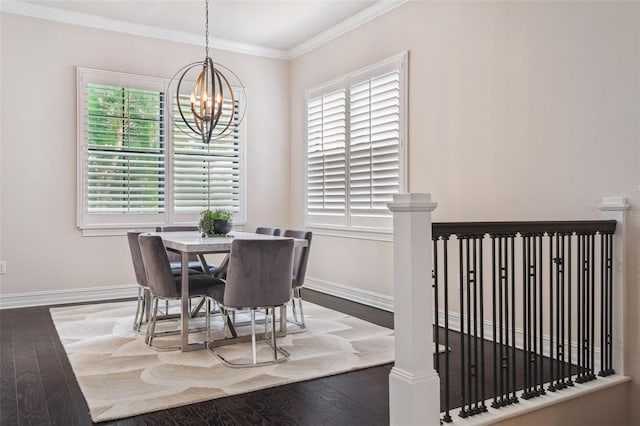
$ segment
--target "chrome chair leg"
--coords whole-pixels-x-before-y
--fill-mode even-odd
[[[148,288],[145,288],[144,291],[145,306],[144,313],[146,317],[146,318],[145,322],[148,323],[150,319],[151,315],[151,309],[152,297],[151,293]]]
[[[147,335],[145,341],[147,345],[152,346],[152,343],[155,332],[156,321],[158,313],[158,298],[154,298],[154,305],[153,312],[150,325],[147,328]]]
[[[271,321],[272,325],[271,332],[272,342],[274,353],[274,360],[278,360],[278,350],[276,344],[276,320],[275,307],[273,307],[272,310]],[[265,328],[267,320],[265,317]],[[268,309],[267,307],[267,311],[268,313]]]
[[[304,317],[303,306],[303,302],[301,294],[301,290],[299,286],[298,288],[296,288],[297,295],[300,311],[300,323],[302,327],[302,328],[306,328]]]
[[[143,296],[142,287],[138,286],[138,290],[137,305],[132,330],[137,333],[140,332],[141,325],[143,318],[143,305],[144,301],[143,300]]]
[[[211,309],[211,302],[209,298],[206,298],[206,310],[205,314],[206,328],[206,336],[205,347],[209,347],[209,345],[211,341],[211,323],[210,325],[211,315],[210,313]]]
[[[142,331],[142,325],[148,324],[150,315],[150,293],[148,288],[138,287],[138,302],[136,312],[134,319],[133,329],[134,333],[143,334],[147,332]]]
[[[251,315],[251,321],[252,353],[252,360],[254,365],[257,364],[257,353],[256,344],[255,323],[255,309],[250,309]]]
[[[298,326],[298,328],[288,329],[287,332],[291,334],[300,333],[306,331],[306,326],[304,317],[303,306],[301,291],[301,287],[296,287],[292,289],[292,295],[291,299],[293,315],[293,319],[288,319],[287,322],[291,323]],[[298,317],[296,308],[296,304],[298,305],[300,313],[300,320]]]
[[[295,292],[295,288],[293,288],[292,291],[292,295],[291,300],[292,304],[293,320],[292,322],[297,323],[298,321],[296,307],[295,299],[296,300]]]

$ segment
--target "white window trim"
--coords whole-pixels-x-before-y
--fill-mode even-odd
[[[139,221],[131,221],[129,216],[119,217],[115,215],[108,215],[111,223],[93,222],[87,217],[85,190],[86,180],[85,149],[87,128],[83,123],[82,116],[84,106],[82,92],[83,78],[85,74],[90,75],[97,80],[102,79],[109,84],[127,86],[133,81],[142,82],[141,87],[147,87],[157,91],[160,87],[165,94],[167,105],[173,105],[174,94],[168,92],[170,79],[82,67],[76,67],[77,119],[77,142],[76,147],[77,165],[76,169],[77,175],[76,183],[77,189],[77,227],[82,232],[82,236],[105,236],[126,235],[126,231],[134,228],[143,231],[154,231],[156,226],[167,224],[178,225],[192,225],[197,223],[199,219],[199,213],[187,214],[175,214],[173,207],[173,138],[172,121],[168,113],[164,117],[166,151],[165,170],[166,181],[165,190],[165,212],[149,220],[149,215],[139,215],[147,217]],[[240,177],[240,188],[239,213],[234,216],[234,229],[242,230],[247,220],[247,207],[246,150],[247,138],[246,133],[247,113],[240,126],[241,138],[239,149]],[[246,101],[246,89],[244,89],[244,96]]]
[[[408,145],[408,87],[409,51],[403,52],[332,80],[306,90],[305,95],[304,156],[304,176],[305,182],[304,195],[305,226],[321,235],[382,241],[392,241],[392,217],[387,221],[388,225],[379,227],[361,226],[351,223],[339,224],[321,223],[311,220],[311,216],[308,211],[308,162],[307,105],[308,99],[314,95],[327,92],[332,89],[349,88],[348,81],[361,75],[370,73],[379,68],[396,63],[400,72],[400,112],[399,135],[399,193],[407,192],[408,186],[408,163],[407,159]]]

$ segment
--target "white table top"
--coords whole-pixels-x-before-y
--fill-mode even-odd
[[[201,237],[197,231],[190,231],[188,232],[160,232],[155,234],[161,236],[164,242],[166,248],[185,253],[218,253],[229,252],[231,248],[231,244],[234,239],[283,239],[286,237],[278,237],[269,235],[244,232],[231,231],[226,237],[219,237],[209,238]],[[294,239],[294,247],[307,247],[307,240],[304,239]]]

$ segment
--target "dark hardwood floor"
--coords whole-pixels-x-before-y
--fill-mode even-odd
[[[108,425],[333,425],[387,425],[389,416],[388,395],[388,377],[392,364],[388,364],[344,374],[317,379],[157,412],[101,424]],[[49,315],[49,307],[34,307],[0,311],[0,425],[92,425],[86,403]],[[389,328],[393,328],[393,314],[306,289],[304,299]]]

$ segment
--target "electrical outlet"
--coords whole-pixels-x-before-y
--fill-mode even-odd
[[[6,274],[7,270],[7,262],[5,261],[0,261],[0,274]]]

